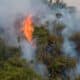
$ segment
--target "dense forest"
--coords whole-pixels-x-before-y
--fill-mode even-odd
[[[64,41],[62,36],[59,32],[59,34],[55,33],[53,34],[49,34],[48,30],[43,27],[35,27],[35,31],[33,35],[35,36],[33,37],[37,37],[37,43],[38,47],[37,52],[37,60],[41,61],[41,62],[47,66],[48,72],[49,73],[48,76],[50,80],[72,80],[73,74],[71,77],[70,72],[72,68],[74,70],[76,66],[78,60],[77,59],[77,58],[64,55],[64,54],[66,54],[61,51],[61,47],[63,43],[63,41]],[[77,45],[76,48],[77,52],[78,50],[79,52],[80,48],[79,44],[80,36],[79,32],[74,34],[70,37],[70,40],[74,41]],[[62,30],[65,26],[61,24],[56,24],[55,26],[57,27],[55,28],[56,32],[60,31],[58,32],[62,31]],[[74,75],[74,80],[79,80],[79,75]],[[77,55],[79,55],[78,53]]]
[[[11,3],[8,8],[5,8],[7,10],[3,10],[1,8],[2,14],[0,15],[0,19],[1,18],[3,23],[0,23],[0,30],[0,80],[80,80],[80,53],[80,30],[78,30],[78,26],[80,26],[79,21],[75,19],[76,15],[75,17],[76,10],[75,7],[68,6],[62,1],[64,0],[55,0],[53,3],[53,0],[37,0],[33,0],[30,2],[29,3],[30,0],[27,0],[25,5],[25,1],[22,1],[21,4],[18,4],[18,2],[9,2]],[[22,49],[22,48],[26,48],[24,46],[20,45],[21,40],[22,42],[26,41],[31,47],[35,47],[36,48],[34,52],[35,54],[33,59],[29,61],[28,58],[24,53],[29,54],[27,50],[33,51],[30,49],[29,48],[23,52]],[[9,45],[9,42],[10,40],[15,41],[13,40],[15,37],[16,35],[16,41],[19,45],[17,46]],[[5,16],[1,17],[3,13],[5,11],[7,15],[5,18]],[[17,14],[21,12],[22,14],[19,15],[20,18],[18,20]],[[29,11],[33,14],[28,17],[28,16],[28,11]],[[4,6],[6,2],[3,1],[4,5],[2,6],[2,5],[0,6],[4,9]],[[11,36],[11,38],[13,39],[8,40],[9,36]],[[12,6],[9,11],[8,10],[8,9],[11,5]],[[44,67],[38,68],[40,67],[37,67],[42,65]],[[13,19],[13,17],[16,17],[16,19]],[[26,46],[27,46],[27,44],[23,44]],[[17,8],[14,6],[17,5]],[[9,21],[8,18],[11,18]],[[18,9],[20,6],[20,10]],[[1,29],[2,28],[4,28],[4,30]],[[6,42],[6,38],[7,36],[7,40]],[[31,56],[33,55],[29,56],[29,57],[33,57]],[[25,9],[28,8],[29,10]],[[8,34],[12,33],[11,34],[11,35]],[[7,4],[8,6],[8,1]],[[8,13],[7,12],[11,11]],[[24,14],[27,13],[26,15]],[[15,14],[17,15],[12,15]],[[25,56],[24,58],[23,55]],[[40,74],[43,73],[45,74]]]
[[[31,67],[30,69],[29,62],[28,64],[26,60],[21,58],[21,53],[19,48],[11,47],[6,46],[4,40],[0,39],[0,80],[42,80],[40,76],[35,73]]]
[[[36,25],[34,30],[35,30],[33,34],[33,37],[37,39],[37,43],[38,47],[36,53],[37,53],[36,58],[38,62],[42,62],[41,63],[46,65],[47,66],[48,74],[47,76],[46,74],[46,80],[72,80],[72,76],[73,78],[74,76],[75,80],[80,80],[80,76],[78,75],[74,75],[76,76],[70,75],[71,68],[73,70],[74,70],[76,66],[77,62],[77,59],[73,57],[67,56],[65,56],[63,52],[61,50],[61,46],[63,42],[63,36],[62,38],[61,34],[52,34],[54,35],[49,34],[48,30],[42,26],[43,27],[37,27]],[[26,59],[24,59],[21,57],[22,53],[21,54],[20,48],[12,47],[6,45],[4,40],[2,39],[0,39],[0,80],[45,80],[44,77],[43,77],[35,72],[29,64]],[[78,33],[74,34],[71,38],[70,36],[70,40],[73,40],[78,46],[76,48],[79,52],[80,47],[79,45],[80,37],[80,33]],[[56,31],[61,31],[64,27],[64,25],[57,24],[56,27]],[[79,55],[78,53],[77,55]]]

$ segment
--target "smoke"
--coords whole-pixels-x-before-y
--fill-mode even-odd
[[[15,23],[16,19],[16,18],[20,18],[22,15],[22,17],[26,16],[30,14],[34,16],[35,15],[39,16],[42,21],[44,15],[48,15],[50,12],[51,11],[49,7],[47,7],[49,6],[45,4],[45,0],[43,3],[43,0],[0,0],[0,29],[2,29],[1,32],[3,37],[6,42],[7,43],[11,46],[15,46],[18,47],[19,45],[23,54],[22,57],[26,58],[29,62],[33,60],[35,60],[35,51],[36,49],[32,47],[33,46],[26,41],[24,40],[26,39],[21,39],[19,43],[18,40],[17,38],[18,36],[16,33],[16,29],[17,29],[14,23]],[[42,64],[38,64],[36,67],[40,69],[41,69],[42,72],[44,69],[44,65]],[[40,72],[38,73],[42,74],[44,73]]]
[[[56,10],[55,8],[55,10],[51,9],[48,5],[46,5],[45,1],[47,0],[0,0],[0,30],[2,31],[0,31],[3,35],[3,37],[6,41],[8,43],[13,46],[20,46],[21,48],[22,54],[23,52],[23,57],[27,59],[28,61],[35,60],[35,53],[36,49],[31,46],[28,42],[23,39],[19,42],[21,43],[18,43],[17,38],[16,32],[15,28],[14,23],[16,19],[16,18],[18,15],[25,16],[29,14],[31,14],[32,15],[40,18],[40,24],[44,24],[47,21],[49,21],[49,26],[48,28],[51,33],[53,33],[52,28],[53,30],[53,21],[54,23],[57,19],[58,20],[55,16]],[[70,14],[68,10],[64,9],[61,9],[57,12],[63,15],[62,16],[59,20],[59,23],[60,22],[64,23],[66,27],[65,28],[62,32],[61,31],[63,38],[64,36],[64,42],[62,46],[62,50],[65,54],[74,57],[72,56],[76,56],[76,52],[77,53],[75,49],[76,46],[75,45],[72,41],[69,40],[69,37],[73,35],[73,33],[77,32],[78,31],[79,33],[80,29],[80,23],[79,25],[80,20],[79,15],[80,17],[79,11],[80,11],[78,7],[77,8],[78,12],[74,13],[72,13]],[[39,64],[37,68],[41,67],[39,68],[42,70],[43,72],[44,68],[42,64]],[[43,74],[42,72],[39,73]],[[77,67],[79,67],[78,70],[80,67],[80,66]]]
[[[35,60],[35,48],[30,45],[26,40],[22,40],[20,43],[22,53],[24,54],[23,57],[27,59],[29,61]]]
[[[72,42],[68,40],[64,40],[63,46],[62,50],[63,48],[64,54],[65,52],[68,56],[75,57],[77,53],[76,54],[75,48],[75,44]]]
[[[16,19],[16,18],[18,15],[23,16],[25,16],[29,14],[35,15],[36,14],[40,14],[41,15],[46,13],[48,8],[42,1],[43,0],[7,0],[3,1],[5,0],[0,0],[0,28],[3,29],[5,33],[4,32],[4,37],[8,44],[9,43],[11,45],[17,46],[18,44],[16,37],[17,38],[16,32],[14,27],[14,23]]]
[[[42,74],[40,75],[46,78],[48,76],[48,72],[47,68],[44,64],[40,63],[36,63],[34,67],[35,71],[39,74]]]

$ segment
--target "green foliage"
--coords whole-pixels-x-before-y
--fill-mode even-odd
[[[62,42],[63,44],[63,39],[61,35],[57,34],[57,32],[51,35],[52,34],[49,34],[48,30],[43,27],[34,27],[34,31],[35,30],[33,34],[33,37],[37,39],[37,48],[36,55],[37,53],[36,57],[39,62],[41,62],[46,65],[46,66],[48,70],[49,75],[47,76],[49,76],[49,80],[70,80],[70,77],[67,73],[66,75],[66,70],[67,72],[71,69],[74,69],[76,66],[76,59],[62,55],[65,53],[61,52]],[[1,38],[0,41],[0,80],[45,80],[41,78],[42,77],[38,75],[32,70],[34,69],[31,69],[29,64],[26,60],[21,58],[20,48],[19,50],[19,48],[11,47],[6,46],[4,41]],[[80,42],[78,41],[79,39],[79,35],[80,37],[79,33],[77,34],[73,37],[69,38],[72,40],[76,42]],[[58,25],[55,26],[56,30],[56,31],[60,31],[65,27],[63,26],[58,24]],[[75,80],[79,80],[80,78],[78,77],[77,76]]]
[[[55,58],[54,63],[55,64],[59,65],[57,66],[62,66],[67,69],[76,67],[76,60],[74,58],[70,58],[65,56],[59,56]]]
[[[54,34],[58,35],[59,36],[63,35],[61,33],[62,31],[65,27],[65,25],[60,23],[53,23],[55,24],[53,30]]]
[[[29,64],[25,61],[27,60],[22,59],[20,56],[21,54],[19,49],[18,48],[10,47],[6,46],[4,41],[0,39],[0,80],[42,80],[40,76],[35,73],[30,67]]]
[[[69,77],[66,73],[66,71],[70,71],[68,70],[73,69],[76,67],[76,59],[70,57],[64,56],[63,55],[62,51],[61,53],[62,42],[63,44],[63,39],[61,35],[57,34],[57,31],[61,31],[64,27],[63,25],[59,25],[59,24],[55,26],[56,31],[55,33],[51,35],[52,34],[49,34],[48,30],[43,27],[35,27],[35,30],[33,34],[34,37],[37,38],[37,47],[38,45],[37,50],[37,56],[36,56],[38,61],[40,61],[46,65],[49,73],[49,79],[52,80],[69,80]]]
[[[48,33],[47,29],[46,29],[43,27],[35,27],[34,30],[35,30],[33,34],[34,35],[32,36],[37,38],[38,42],[38,44],[42,44],[42,43],[46,44],[47,42],[46,41],[48,38]],[[36,37],[36,36],[37,36],[38,37]]]
[[[40,80],[40,77],[35,74],[34,71],[29,68],[29,67],[26,66],[26,67],[18,67],[18,66],[13,66],[13,65],[11,65],[11,64],[6,62],[6,63],[4,63],[2,70],[0,70],[0,80],[34,80],[35,79],[35,80]],[[27,67],[27,68],[26,67]]]
[[[57,32],[58,32],[62,31],[65,27],[65,25],[60,23],[59,23],[55,25],[55,28]]]

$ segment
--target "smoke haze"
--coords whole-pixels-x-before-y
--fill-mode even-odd
[[[16,45],[16,44],[18,45],[17,39],[16,39],[17,37],[14,26],[14,23],[17,15],[20,15],[25,16],[29,14],[36,15],[38,15],[38,17],[40,16],[41,21],[42,25],[46,20],[49,20],[51,23],[51,21],[55,21],[56,18],[54,14],[53,16],[54,12],[54,10],[51,10],[48,5],[45,4],[45,0],[44,1],[42,0],[0,0],[0,28],[4,30],[5,34],[4,32],[4,37],[9,44]],[[76,7],[78,12],[74,14],[72,14],[72,15],[67,12],[67,11],[63,9],[64,10],[60,10],[60,12],[64,15],[62,16],[64,17],[59,20],[64,23],[66,26],[66,27],[62,32],[63,38],[64,36],[63,50],[65,53],[71,56],[75,56],[76,51],[74,50],[75,46],[75,44],[74,44],[68,40],[68,37],[72,35],[75,32],[80,31],[80,27],[78,26],[80,26],[79,21],[80,21],[79,14],[80,8],[79,10],[80,5],[79,7],[80,1],[78,0],[79,1],[73,0],[66,0],[63,2],[67,2],[68,4],[68,5],[72,6],[72,5]],[[23,57],[27,58],[30,61],[35,58],[35,49],[33,48],[32,47],[29,43],[24,40],[22,40],[19,45],[20,45],[23,53],[24,53]],[[50,23],[50,30],[52,30],[52,27]],[[40,63],[39,65],[36,65],[40,67]],[[78,70],[80,67],[79,65]],[[41,66],[42,71],[44,68],[42,70],[42,68]],[[76,29],[75,27],[76,25]],[[72,53],[74,54],[71,54]]]

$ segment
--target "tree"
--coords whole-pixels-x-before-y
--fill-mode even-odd
[[[49,75],[48,75],[50,80],[69,80],[69,78],[70,76],[66,73],[70,71],[68,70],[74,69],[76,66],[76,59],[62,55],[65,54],[61,51],[61,47],[63,42],[63,37],[60,35],[54,34],[56,33],[50,34],[46,28],[42,27],[36,27],[35,25],[35,29],[33,30],[35,30],[33,34],[33,35],[37,40],[37,44],[38,48],[37,49],[37,54],[36,52],[37,56],[36,55],[37,59],[37,60],[41,62],[47,66],[48,71]],[[55,28],[56,26],[56,31],[60,31],[59,30],[61,31],[63,27],[60,26],[62,25],[56,25]]]
[[[38,73],[34,72],[34,71],[31,67],[30,69],[29,62],[28,64],[26,60],[21,58],[20,53],[21,55],[19,48],[11,47],[6,46],[4,41],[1,39],[0,40],[0,80],[43,80],[40,78],[42,77],[36,74]]]

